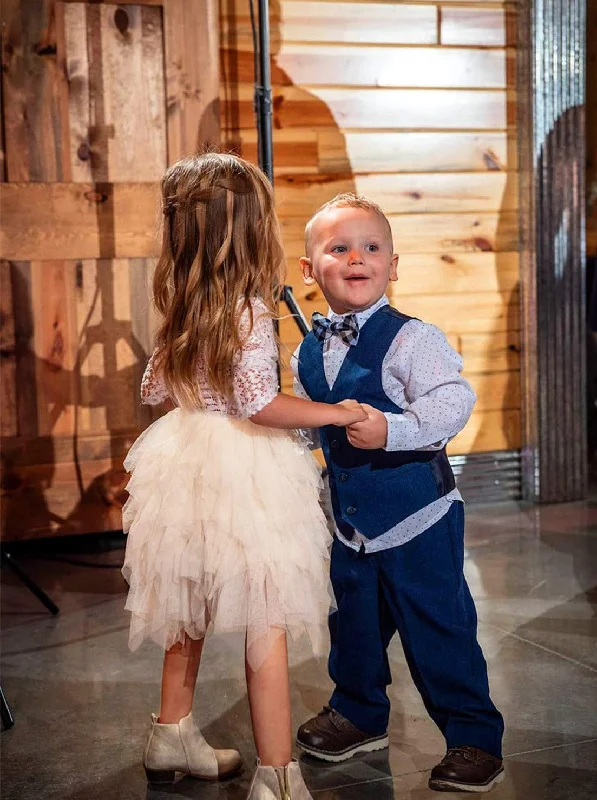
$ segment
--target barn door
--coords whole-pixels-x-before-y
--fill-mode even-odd
[[[4,539],[43,537],[121,528],[120,510],[126,478],[122,466],[123,455],[136,436],[151,420],[151,410],[139,404],[138,387],[151,344],[153,325],[148,289],[157,242],[159,180],[168,163],[218,139],[218,29],[213,0],[167,0],[144,3],[52,2],[48,0],[4,0],[2,7],[2,107],[5,160],[3,164],[1,262],[2,529]]]

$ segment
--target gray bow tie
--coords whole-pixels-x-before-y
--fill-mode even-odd
[[[336,335],[345,343],[352,346],[357,344],[359,335],[359,325],[355,314],[350,314],[339,319],[332,321],[318,312],[314,312],[312,316],[312,326],[314,334],[321,341],[325,341]]]

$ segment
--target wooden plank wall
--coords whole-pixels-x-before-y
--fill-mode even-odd
[[[3,38],[2,110],[5,153],[2,193],[1,304],[2,537],[9,539],[118,529],[126,479],[121,460],[135,437],[152,420],[152,411],[139,403],[139,384],[152,344],[153,322],[148,289],[157,242],[158,186],[167,164],[218,139],[219,93],[217,6],[210,0],[147,0],[142,5],[129,2],[56,2],[52,0],[4,0],[1,11]]]
[[[515,38],[516,4],[482,0],[420,0],[416,2],[335,2],[328,0],[273,0],[271,10],[275,182],[289,265],[289,279],[306,314],[327,308],[319,292],[303,288],[297,262],[303,251],[303,228],[310,214],[339,191],[354,191],[380,202],[390,219],[400,260],[400,279],[390,298],[401,310],[441,326],[465,359],[466,374],[479,395],[472,421],[451,446],[452,453],[514,449],[520,446],[518,247],[515,105]],[[256,139],[252,106],[253,86],[252,42],[248,0],[221,0],[222,82],[222,144],[256,160]],[[300,338],[292,322],[281,324],[283,343],[291,351]]]
[[[251,42],[248,0],[220,0],[200,0],[92,1],[5,0],[2,5],[2,132],[4,148],[0,247],[3,495],[2,516],[5,539],[118,527],[123,452],[151,416],[138,402],[138,383],[151,342],[152,323],[146,288],[156,244],[157,181],[166,164],[217,140],[222,124],[222,144],[255,159]],[[513,49],[516,4],[486,1],[353,2],[274,0],[271,4],[275,126],[276,185],[293,285],[306,312],[324,307],[320,295],[303,291],[297,269],[304,223],[314,209],[338,191],[366,192],[382,204],[390,217],[402,266],[398,294],[392,298],[402,309],[441,325],[465,358],[468,375],[479,393],[477,412],[452,452],[488,451],[519,446],[517,243]],[[288,320],[281,327],[286,346],[291,349],[299,337]]]
[[[122,467],[122,452],[152,417],[138,402],[137,388],[151,343],[147,281],[151,268],[151,259],[115,258],[108,244],[114,233],[114,202],[104,202],[116,181],[158,181],[166,163],[166,133],[161,8],[130,6],[116,14],[116,6],[52,3],[27,4],[13,0],[2,5],[5,28],[3,103],[6,143],[6,185],[3,189],[3,228],[11,243],[3,252],[3,298],[14,332],[3,347],[3,396],[2,419],[4,486],[2,517],[4,538],[27,537],[120,527],[118,498],[126,480]],[[99,243],[91,254],[76,245],[79,240]],[[81,215],[72,206],[72,197],[78,197],[88,213]],[[142,132],[143,148],[138,147],[136,133]],[[48,193],[54,191],[56,202],[48,202]],[[91,225],[77,228],[85,218]]]

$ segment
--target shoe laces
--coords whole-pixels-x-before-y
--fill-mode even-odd
[[[334,727],[339,731],[355,728],[352,723],[337,711],[329,706],[324,706],[322,712],[320,712],[319,716],[326,716]]]
[[[442,761],[442,765],[443,764],[451,760],[452,757],[456,755],[461,755],[467,760],[474,762],[478,761],[478,758],[475,756],[473,748],[469,746],[459,746],[457,747],[449,748],[447,752]]]

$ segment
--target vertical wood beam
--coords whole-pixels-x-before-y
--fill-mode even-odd
[[[219,68],[220,54],[218,0],[164,0],[164,20],[168,153],[169,164],[181,158],[201,151],[211,146],[218,146],[220,142],[220,72]]]
[[[4,0],[0,6],[0,22],[2,29],[2,113],[3,135],[6,156],[5,179],[12,182],[66,181],[70,178],[64,170],[64,164],[68,162],[68,117],[68,85],[60,51],[62,15],[54,0],[36,0],[30,3],[19,0]]]

